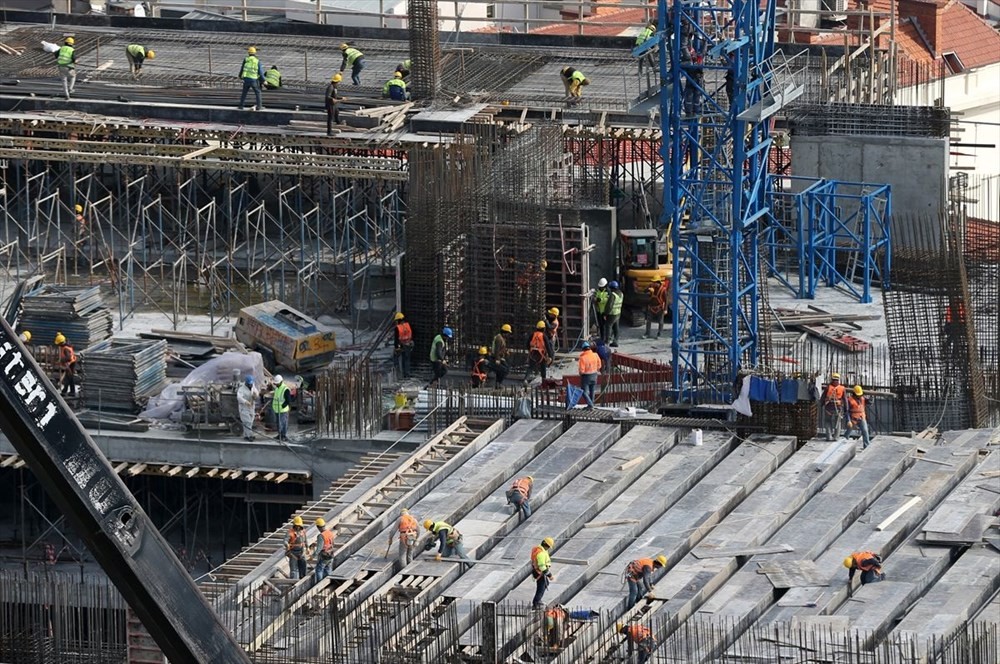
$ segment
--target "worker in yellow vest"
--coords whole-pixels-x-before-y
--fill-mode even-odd
[[[72,37],[66,37],[64,44],[56,53],[56,62],[59,73],[63,83],[65,98],[69,100],[75,86],[76,74],[75,67],[76,63],[75,48],[75,39]]]
[[[282,76],[276,65],[272,65],[264,74],[263,79],[263,88],[270,90],[277,89],[282,87]]]
[[[351,68],[351,78],[354,85],[361,85],[360,74],[365,65],[364,54],[359,50],[345,43],[343,43],[339,46],[342,53],[342,62],[339,70],[342,74],[349,65]]]
[[[151,49],[147,50],[145,46],[138,44],[131,44],[126,47],[126,56],[130,66],[131,73],[134,79],[138,79],[141,75],[141,69],[143,64],[146,59],[155,59],[155,52]]]
[[[243,110],[248,92],[252,90],[254,92],[256,104],[254,110],[262,110],[261,93],[261,81],[264,77],[263,67],[256,55],[257,50],[254,46],[250,46],[247,51],[247,55],[244,59],[240,69],[239,78],[243,81],[243,86],[239,106],[239,110]]]
[[[290,409],[291,391],[288,385],[284,384],[282,375],[275,375],[273,380],[275,385],[272,400],[272,409],[276,416],[279,441],[288,441],[287,435]]]

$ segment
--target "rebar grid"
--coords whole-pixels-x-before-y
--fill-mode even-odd
[[[410,88],[415,99],[433,100],[441,88],[442,60],[438,28],[438,4],[436,0],[409,0],[407,13],[410,38],[410,58],[412,62]]]
[[[902,106],[892,107],[861,104],[830,103],[796,105],[789,112],[789,125],[795,134],[806,136],[813,135],[874,135],[948,138],[950,132],[950,109],[919,106]]]

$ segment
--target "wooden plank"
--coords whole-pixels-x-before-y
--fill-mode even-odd
[[[644,456],[640,456],[632,459],[624,463],[617,466],[617,471],[624,471],[637,465],[644,460]]]
[[[894,512],[882,522],[876,526],[876,531],[883,531],[900,516],[912,507],[921,502],[921,498],[918,496],[914,496],[908,501]]]
[[[747,547],[727,549],[719,549],[707,551],[698,549],[703,549],[703,547],[697,547],[692,553],[697,559],[704,559],[730,557],[762,555],[794,552],[794,548],[786,544],[776,544],[756,547]]]

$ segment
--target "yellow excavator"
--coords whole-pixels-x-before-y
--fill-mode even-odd
[[[626,324],[634,326],[644,324],[646,308],[649,301],[648,289],[657,280],[669,281],[673,276],[669,242],[666,235],[654,229],[625,229],[618,232],[618,272],[624,296],[622,317]]]

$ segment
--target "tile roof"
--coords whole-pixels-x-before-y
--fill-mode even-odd
[[[655,7],[650,10],[639,8],[620,9],[605,13],[588,17],[582,21],[582,28],[575,23],[558,23],[544,26],[531,30],[531,34],[572,35],[602,36],[606,37],[637,33],[642,24],[646,21],[650,11],[655,12]]]

